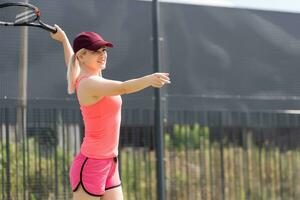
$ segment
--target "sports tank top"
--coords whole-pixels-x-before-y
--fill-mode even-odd
[[[121,112],[122,100],[120,95],[115,96],[104,96],[94,104],[86,106],[80,104],[80,108],[84,123],[85,128],[83,141],[80,150],[83,155],[90,158],[103,159],[115,157],[118,155],[119,134],[120,130],[121,116]],[[76,91],[81,80],[89,77],[84,75],[76,80]],[[77,97],[79,102],[78,94],[77,92]]]

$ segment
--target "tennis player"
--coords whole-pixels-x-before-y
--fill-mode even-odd
[[[62,43],[65,56],[65,61],[67,68],[68,92],[70,95],[76,91],[85,127],[85,133],[83,141],[80,151],[73,160],[70,171],[70,181],[73,192],[73,200],[96,200],[123,200],[123,196],[118,168],[118,152],[119,136],[121,117],[121,108],[122,102],[121,95],[126,94],[134,93],[149,87],[161,88],[166,84],[170,83],[169,73],[156,73],[122,82],[123,81],[110,80],[103,77],[101,72],[106,68],[107,56],[107,49],[113,47],[112,43],[105,40],[98,34],[93,32],[83,32],[78,34],[73,42],[72,48],[65,33],[59,26],[55,25],[58,31],[54,34],[50,33],[52,38]]]

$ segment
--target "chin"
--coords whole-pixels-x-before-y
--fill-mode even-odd
[[[104,65],[105,66],[101,66],[100,69],[102,70],[106,69],[106,66]]]

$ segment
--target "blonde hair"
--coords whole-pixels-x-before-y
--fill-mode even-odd
[[[78,60],[76,55],[78,54],[80,54],[78,55],[87,53],[85,49],[80,49],[77,53],[72,55],[70,59],[67,71],[68,90],[68,94],[73,94],[75,92],[76,86],[76,79],[78,78],[80,71],[80,65],[79,60]]]

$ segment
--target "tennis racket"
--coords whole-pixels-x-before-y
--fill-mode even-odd
[[[1,3],[0,6],[0,26],[29,26],[38,27],[56,34],[57,31],[56,28],[45,23],[40,20],[41,13],[39,9],[37,7],[27,3],[20,2],[18,3]]]

